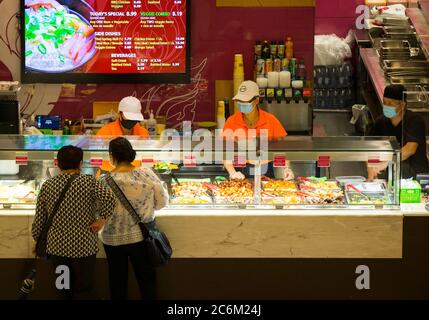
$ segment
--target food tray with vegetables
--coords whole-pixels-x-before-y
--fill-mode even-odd
[[[353,191],[347,191],[346,194],[347,203],[351,205],[380,205],[389,204],[387,193],[383,192],[370,192],[360,193]]]
[[[96,42],[94,29],[89,20],[94,9],[84,1],[80,0],[73,1],[55,0],[45,0],[41,1],[33,0],[25,0],[25,61],[26,67],[42,72],[64,72],[71,71],[82,66],[90,60],[96,53]]]

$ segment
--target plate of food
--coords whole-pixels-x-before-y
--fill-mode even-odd
[[[72,71],[86,64],[96,54],[96,45],[94,28],[89,22],[91,13],[95,10],[83,0],[25,0],[25,66],[37,72],[52,73],[67,72]]]

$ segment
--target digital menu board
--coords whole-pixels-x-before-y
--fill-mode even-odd
[[[21,0],[22,46],[22,82],[68,83],[121,82],[125,83],[144,82],[184,83],[189,82],[190,72],[190,0]]]

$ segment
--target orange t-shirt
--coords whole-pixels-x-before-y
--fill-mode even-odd
[[[122,136],[124,135],[121,127],[119,119],[102,127],[97,133],[97,136]],[[148,131],[143,127],[139,124],[136,124],[133,128],[132,135],[144,137],[148,137],[149,135]],[[109,160],[103,160],[102,167],[101,165],[100,170],[105,171],[112,171],[114,167]],[[136,167],[140,167],[141,163],[137,160],[132,163]],[[99,175],[100,171],[99,173],[96,175]]]
[[[118,118],[117,120],[113,122],[106,125],[99,130],[96,135],[99,136],[124,136],[120,122]],[[148,131],[143,127],[139,124],[137,124],[133,127],[132,134],[133,135],[144,137],[148,137],[149,135]]]
[[[259,108],[259,119],[254,129],[256,129],[256,135],[260,137],[260,130],[264,129],[268,130],[268,139],[279,139],[288,136],[286,131],[278,119],[273,115]],[[225,130],[231,129],[233,132],[239,129],[243,129],[247,136],[249,128],[247,126],[244,120],[242,112],[237,112],[229,117],[226,122],[223,129],[224,131],[223,136],[226,137],[229,135]]]

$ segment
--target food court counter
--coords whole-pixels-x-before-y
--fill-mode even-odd
[[[345,210],[339,209],[325,210],[250,210],[231,210],[225,209],[209,210],[192,210],[164,209],[156,213],[159,227],[168,235],[174,250],[174,258],[402,258],[403,230],[404,219],[417,216],[429,218],[429,214],[423,205],[402,205],[400,210]],[[0,258],[31,258],[31,226],[34,216],[34,210],[2,210],[0,214]],[[104,254],[101,248],[99,256],[103,258]]]

